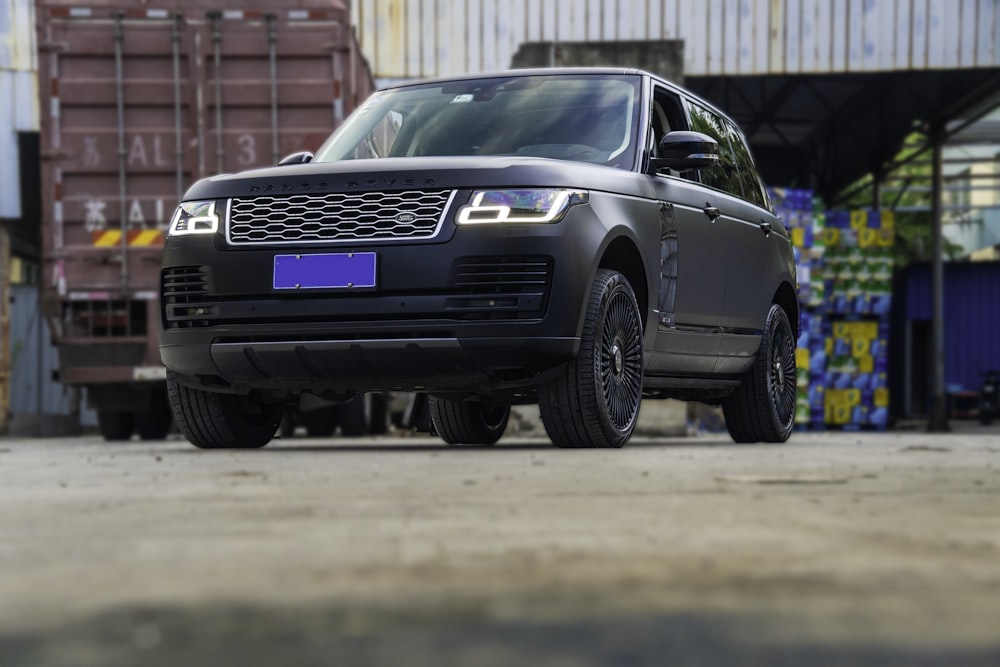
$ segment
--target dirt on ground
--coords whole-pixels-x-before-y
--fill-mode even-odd
[[[556,450],[542,438],[509,438],[492,448],[449,448],[430,438],[283,439],[257,451],[199,451],[176,437],[165,442],[104,443],[98,437],[0,441],[0,666],[50,665],[531,665],[800,664],[821,665],[1000,665],[1000,431],[965,424],[950,433],[797,433],[784,445],[735,445],[726,435],[634,439],[622,450]]]

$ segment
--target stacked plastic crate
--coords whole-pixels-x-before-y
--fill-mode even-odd
[[[790,231],[795,252],[801,313],[797,357],[799,371],[796,422],[803,427],[871,428],[884,429],[887,424],[888,393],[887,384],[889,314],[892,272],[893,219],[890,211],[825,211],[810,190],[773,190],[772,196],[779,214]]]

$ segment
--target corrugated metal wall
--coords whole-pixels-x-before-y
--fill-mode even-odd
[[[995,295],[1000,294],[1000,262],[969,262],[965,263],[949,263],[945,265],[944,280],[945,298],[944,302],[946,381],[949,386],[961,387],[967,390],[977,390],[982,380],[981,373],[987,370],[1000,370],[1000,339],[997,334],[1000,329],[1000,302]],[[906,321],[929,321],[931,317],[931,274],[929,265],[913,265],[908,270],[906,288]]]
[[[47,414],[70,414],[69,390],[51,380],[54,371],[58,369],[58,357],[57,348],[51,344],[51,333],[44,317],[39,315],[38,286],[12,286],[11,327],[10,411],[12,415],[40,413]]]
[[[32,0],[5,0],[0,6],[0,156],[3,156],[4,166],[0,170],[0,218],[19,218],[21,214],[20,190],[18,168],[18,154],[17,131],[37,131],[39,126],[37,83],[37,58],[34,36],[34,6]]]
[[[685,76],[784,73],[820,73],[1000,66],[1000,2],[996,0],[467,0],[353,0],[352,12],[363,50],[378,81],[506,69],[519,46],[526,41],[583,41],[685,39]]]

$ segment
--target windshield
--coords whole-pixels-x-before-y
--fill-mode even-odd
[[[639,76],[584,74],[545,76],[513,76],[418,85],[382,91],[369,98],[320,149],[314,161],[321,162],[392,157],[518,155],[578,161],[630,168],[635,156],[639,87]]]

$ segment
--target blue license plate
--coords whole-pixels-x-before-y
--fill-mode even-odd
[[[286,289],[355,289],[374,288],[376,284],[376,253],[370,252],[356,253],[300,254],[275,255],[274,259],[273,288],[277,290]]]

